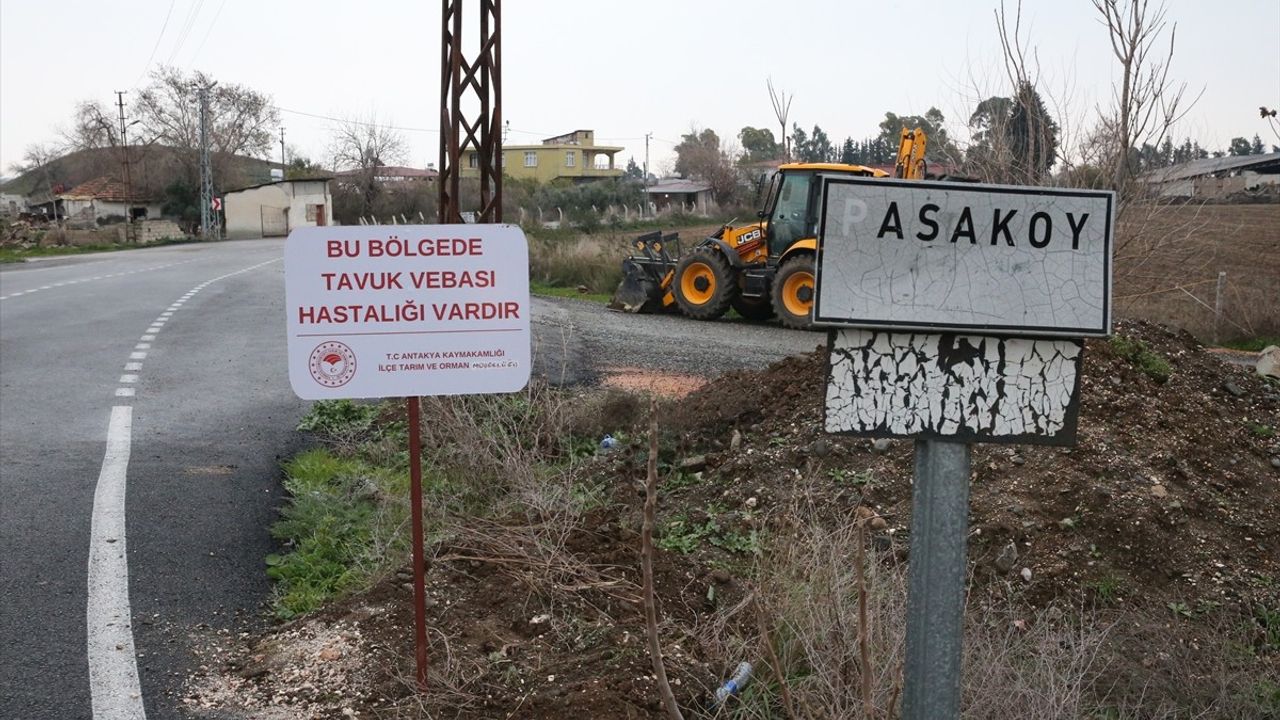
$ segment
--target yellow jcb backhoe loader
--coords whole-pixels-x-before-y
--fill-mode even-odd
[[[888,178],[889,173],[865,166],[828,163],[791,163],[782,165],[771,179],[757,222],[737,227],[725,226],[686,253],[671,254],[678,237],[657,232],[636,239],[638,253],[623,261],[624,277],[610,306],[630,312],[649,312],[676,309],[688,317],[703,320],[717,319],[732,308],[748,320],[766,320],[775,316],[788,328],[809,329],[814,295],[814,269],[821,184],[818,175],[843,174]],[[902,129],[894,177],[918,179],[924,178],[927,137],[923,131]]]

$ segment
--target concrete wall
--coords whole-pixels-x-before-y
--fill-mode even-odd
[[[159,218],[161,214],[161,205],[154,203],[133,202],[130,206],[123,202],[94,199],[62,198],[62,208],[64,216],[69,223],[86,227],[95,225],[97,220],[109,217],[125,218],[128,207],[146,209],[147,218]]]
[[[333,204],[327,181],[284,181],[224,194],[225,236],[231,239],[283,236],[296,227],[311,227],[319,224],[332,225]]]

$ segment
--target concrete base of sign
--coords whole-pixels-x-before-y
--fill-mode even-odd
[[[1036,442],[1062,444],[1074,442],[1083,341],[1076,340],[1017,338],[971,335],[911,333],[849,329],[831,332],[830,374],[825,405],[827,432],[884,437],[940,437],[983,442]]]

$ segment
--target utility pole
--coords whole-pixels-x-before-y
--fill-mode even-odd
[[[124,91],[116,91],[120,129],[120,137],[123,160],[125,191],[125,229],[127,242],[134,239],[132,230],[133,226],[131,187],[131,169],[127,136],[127,127],[123,101]]]
[[[650,140],[652,136],[652,131],[645,133],[645,157],[643,175],[644,199],[645,204],[644,207],[647,213],[648,208],[649,198],[647,191],[649,183],[649,154]]]
[[[281,162],[282,168],[282,178],[287,172],[286,166],[285,143],[285,128],[281,125],[280,132]]]
[[[212,208],[214,193],[211,163],[209,153],[208,124],[208,92],[215,84],[209,84],[198,87],[199,100],[200,136],[201,155],[200,160],[201,192],[201,230],[202,240],[217,240],[220,234],[220,227]]]

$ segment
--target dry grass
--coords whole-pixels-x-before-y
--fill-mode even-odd
[[[1115,271],[1116,313],[1161,322],[1186,329],[1205,341],[1212,341],[1216,285],[1219,271],[1227,272],[1220,341],[1280,333],[1280,204],[1218,205],[1189,204],[1130,206],[1119,224]]]
[[[1272,658],[1249,651],[1248,622],[1224,613],[1220,629],[1195,641],[1169,629],[1167,617],[1148,616],[1140,612],[1102,614],[1083,608],[1069,615],[1056,608],[1036,610],[1019,603],[1016,593],[970,599],[966,614],[963,715],[970,720],[1154,720],[1280,717],[1280,669]],[[788,536],[777,538],[757,567],[758,595],[723,610],[698,633],[703,644],[727,669],[743,658],[757,663],[756,676],[741,698],[716,716],[760,720],[792,717],[783,698],[784,689],[797,716],[808,719],[877,720],[899,717],[905,648],[906,568],[884,554],[868,552],[864,583],[859,583],[857,545],[863,539],[853,519],[833,529],[815,521],[799,523]],[[866,601],[869,617],[864,664],[859,621],[859,599]],[[776,649],[776,671],[761,641],[766,631]],[[757,598],[763,609],[761,621],[751,617],[751,603]],[[869,697],[861,690],[864,669],[872,678]]]

